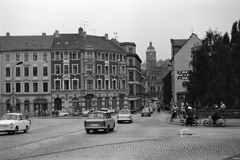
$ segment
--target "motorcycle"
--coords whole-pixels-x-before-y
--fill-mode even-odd
[[[196,116],[194,116],[192,120],[192,126],[197,126],[198,124],[198,117]],[[186,118],[183,118],[183,116],[180,120],[180,125],[183,126],[186,124]]]
[[[222,117],[221,117],[215,121],[216,123],[216,125],[215,125],[213,120],[212,117],[213,116],[209,116],[207,120],[203,120],[205,121],[203,123],[205,127],[208,127],[212,125],[213,127],[213,125],[223,127],[226,125],[226,120]]]

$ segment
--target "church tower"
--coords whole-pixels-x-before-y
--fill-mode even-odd
[[[151,67],[156,67],[156,52],[154,47],[152,46],[152,42],[150,42],[150,44],[148,48],[147,47],[146,56],[146,70],[150,70]]]

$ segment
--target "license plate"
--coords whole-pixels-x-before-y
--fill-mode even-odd
[[[99,124],[91,124],[91,126],[99,126]]]

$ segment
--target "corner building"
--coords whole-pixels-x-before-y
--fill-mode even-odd
[[[128,92],[127,69],[127,52],[111,40],[108,39],[108,35],[102,36],[97,36],[87,35],[80,26],[76,34],[60,34],[58,30],[55,31],[51,51],[51,72],[52,110],[67,110],[67,111],[78,108],[78,107],[86,109],[99,109],[104,107],[114,109],[128,108]]]

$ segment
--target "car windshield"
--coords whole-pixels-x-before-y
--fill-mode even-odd
[[[121,110],[120,109],[119,114],[130,114],[130,111],[128,110]]]
[[[1,118],[1,120],[17,120],[17,115],[3,115]]]
[[[89,114],[88,114],[87,118],[90,119],[105,119],[105,114],[101,113],[91,113]]]

